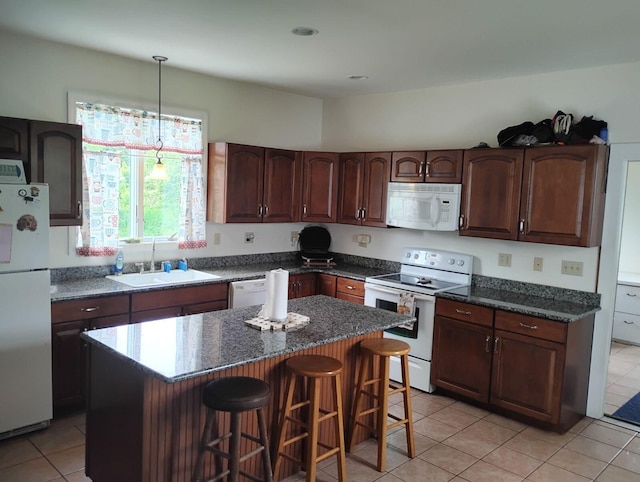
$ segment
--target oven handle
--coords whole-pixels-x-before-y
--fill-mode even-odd
[[[372,291],[376,291],[394,295],[401,295],[402,291],[384,288],[376,285],[375,287],[365,286]],[[435,296],[425,296],[417,294],[414,294],[415,299],[432,303],[435,303]]]

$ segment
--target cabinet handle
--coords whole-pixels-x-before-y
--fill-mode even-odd
[[[430,177],[430,162],[426,162],[426,166],[425,177]]]
[[[632,321],[631,321],[623,320],[624,323],[630,325],[632,325],[636,323]]]
[[[499,351],[499,342],[500,338],[498,337],[497,336],[494,340],[494,352],[496,355]]]
[[[261,217],[262,217],[263,211],[263,207],[264,206],[260,205],[258,207],[258,216]]]
[[[524,233],[524,227],[525,221],[524,219],[520,219],[519,226],[519,231],[520,233]]]
[[[303,216],[306,217],[307,215],[307,205],[305,205],[307,204],[303,205]]]
[[[466,311],[458,309],[455,309],[456,313],[461,314],[467,315],[471,315],[471,313],[470,311]]]
[[[526,324],[519,322],[520,327],[526,328],[534,330],[537,330],[538,328],[538,326],[536,325],[530,325]]]
[[[267,217],[269,216],[269,212],[268,205],[265,205],[264,208],[264,216]]]
[[[356,211],[356,219],[361,219],[361,208],[357,208]]]
[[[362,220],[364,221],[366,218],[366,210],[365,208],[361,208],[362,213],[361,217],[361,221]]]
[[[100,306],[94,306],[96,307],[82,308],[81,307],[80,311],[85,312],[91,312],[96,311],[100,309]]]
[[[638,295],[631,293],[626,293],[627,296],[631,297],[635,297]]]
[[[464,215],[461,214],[459,220],[459,229],[462,230],[464,225]]]
[[[423,174],[424,170],[424,162],[425,161],[421,162],[420,163],[418,174],[419,175],[421,176]]]
[[[492,336],[488,335],[485,340],[485,351],[488,353],[490,353],[490,343],[491,337]]]
[[[77,203],[77,212],[76,217],[77,219],[81,219],[82,215],[82,203],[83,202],[79,201]]]

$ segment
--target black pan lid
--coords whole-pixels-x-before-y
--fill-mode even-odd
[[[308,255],[326,255],[329,251],[331,243],[331,237],[329,232],[324,226],[318,225],[310,225],[303,228],[299,235],[299,244],[301,253]]]

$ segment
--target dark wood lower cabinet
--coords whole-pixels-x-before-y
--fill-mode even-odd
[[[289,280],[288,298],[291,299],[315,295],[317,292],[317,276],[315,272],[306,274],[290,275]]]
[[[52,376],[54,411],[54,416],[66,409],[84,408],[86,359],[84,342],[80,339],[80,334],[88,328],[87,321],[81,320],[52,325]]]
[[[489,326],[486,314],[474,316],[477,306],[466,303],[439,299],[436,304],[431,379],[431,383],[451,394],[487,408],[541,427],[564,433],[585,415],[590,367],[594,315],[568,323],[548,320],[499,310],[495,310]]]

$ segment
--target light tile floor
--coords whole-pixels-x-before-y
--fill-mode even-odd
[[[605,397],[605,414],[611,415],[626,402],[640,391],[640,346],[630,345],[612,341],[609,362],[607,385]]]
[[[414,391],[412,397],[417,458],[407,458],[404,429],[396,429],[389,434],[387,441],[387,472],[381,473],[375,471],[376,443],[371,439],[359,444],[347,460],[348,480],[353,482],[446,481],[558,481],[579,481],[596,480],[606,482],[640,482],[640,438],[638,432],[602,421],[585,418],[564,435],[544,431],[445,397]],[[84,416],[80,414],[55,421],[45,430],[0,442],[0,482],[90,481],[84,474]],[[318,481],[334,481],[338,478],[335,456],[319,464]],[[391,411],[400,414],[402,408],[400,396],[391,400]],[[302,473],[285,479],[289,482],[305,479]]]

